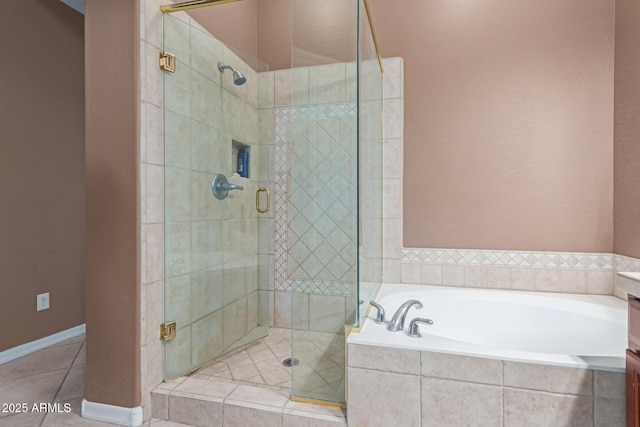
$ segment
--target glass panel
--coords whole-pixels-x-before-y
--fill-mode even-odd
[[[359,236],[361,255],[359,282],[359,300],[363,302],[359,306],[358,325],[367,312],[368,304],[375,294],[382,281],[382,196],[383,192],[382,159],[383,142],[382,133],[382,72],[379,62],[364,0],[360,0],[360,21],[358,49],[358,122],[360,199],[360,231]],[[392,179],[399,176],[387,176]]]
[[[269,187],[268,147],[262,142],[259,115],[260,76],[267,68],[253,58],[251,67],[233,51],[207,32],[171,15],[164,15],[164,50],[176,56],[175,73],[164,72],[165,162],[164,166],[165,188],[165,322],[177,321],[177,337],[164,345],[165,378],[172,378],[194,369],[218,356],[238,348],[267,334],[269,328],[268,295],[259,289],[268,289],[269,243],[273,228],[270,213],[261,214],[256,211],[256,193],[259,187]],[[231,190],[222,201],[212,195],[212,180],[216,174],[224,174],[230,183],[244,188]],[[248,153],[248,158],[242,169],[248,170],[248,176],[239,176],[238,153]],[[245,77],[245,82],[229,68],[220,73],[218,61],[231,66]]]
[[[287,112],[290,129],[286,153],[289,179],[287,183],[288,202],[287,207],[287,292],[291,298],[292,316],[292,355],[301,362],[292,370],[292,395],[299,397],[344,403],[345,341],[345,325],[356,323],[358,252],[358,231],[357,68],[356,56],[357,38],[357,3],[341,0],[312,1],[293,0],[293,41],[291,83],[291,106]]]

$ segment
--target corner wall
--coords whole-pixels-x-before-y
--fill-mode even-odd
[[[127,0],[87,0],[85,12],[86,48],[86,144],[87,212],[86,337],[87,363],[85,397],[87,401],[129,408],[141,406],[140,298],[140,237],[139,178],[140,121],[139,2]]]
[[[640,121],[640,87],[637,80],[640,73],[640,55],[638,48],[640,37],[640,4],[629,0],[616,0],[615,52],[615,99],[614,154],[614,253],[640,258],[640,195]]]
[[[0,154],[0,261],[1,280],[0,321],[6,327],[0,328],[0,351],[5,350],[65,330],[84,323],[85,215],[84,126],[84,17],[59,1],[45,0],[24,0],[7,7],[0,16],[0,37],[3,41],[3,54],[8,61],[3,61],[0,83],[0,127],[1,131]],[[36,295],[49,291],[51,309],[36,313]]]

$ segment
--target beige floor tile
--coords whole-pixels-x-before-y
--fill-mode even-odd
[[[82,365],[86,364],[86,343],[83,343],[82,347],[76,358],[73,363],[73,366]]]
[[[56,402],[66,402],[75,399],[84,397],[85,393],[85,365],[80,365],[71,368],[55,399]]]
[[[3,402],[14,402],[27,403],[31,405],[34,403],[45,403],[52,402],[61,384],[67,373],[67,369],[61,369],[50,372],[42,373],[22,378],[15,379],[7,381],[1,376],[0,387],[0,394]],[[0,413],[0,417],[5,414]]]
[[[0,418],[0,424],[4,427],[28,427],[39,426],[46,414],[42,413],[32,413],[28,412],[26,413],[22,413]]]
[[[4,382],[23,377],[32,376],[39,373],[50,372],[70,367],[83,342],[73,343],[73,344],[50,347],[36,352],[4,364],[0,366],[0,378]]]

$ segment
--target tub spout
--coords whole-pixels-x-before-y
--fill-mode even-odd
[[[387,330],[394,332],[403,330],[406,316],[410,308],[415,305],[418,309],[423,307],[420,301],[413,299],[407,301],[400,306],[391,319],[387,327]]]

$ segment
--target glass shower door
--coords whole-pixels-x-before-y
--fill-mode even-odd
[[[164,51],[175,55],[175,72],[164,71],[164,119],[165,123],[164,196],[165,325],[175,321],[175,338],[164,341],[164,377],[169,379],[193,370],[209,361],[266,335],[269,329],[268,302],[268,264],[272,225],[271,211],[263,212],[267,207],[267,191],[259,188],[269,188],[268,149],[260,143],[258,99],[259,71],[251,66],[233,51],[207,32],[171,15],[164,15]],[[227,179],[230,187],[221,184],[216,187],[225,197],[214,197],[212,182],[217,174]],[[239,169],[238,152],[247,153],[248,161],[240,169],[248,169],[248,175]],[[221,73],[218,62],[231,66],[246,78],[244,82],[228,68]]]

